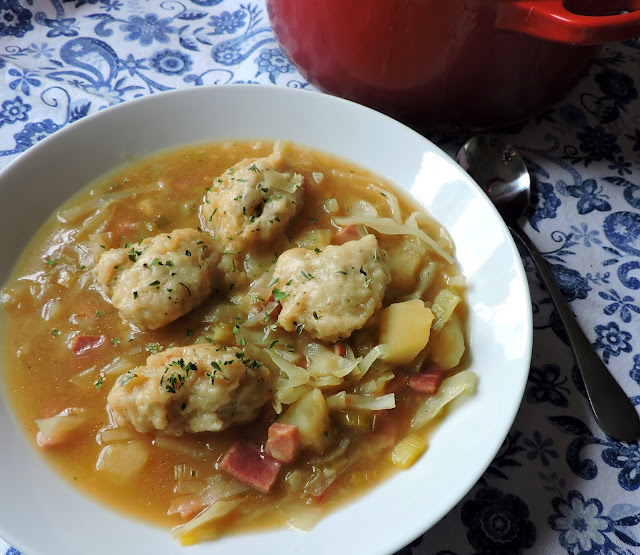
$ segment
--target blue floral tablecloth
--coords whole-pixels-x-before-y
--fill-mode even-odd
[[[262,0],[0,0],[0,168],[43,138],[86,115],[133,98],[175,88],[226,83],[258,83],[310,89],[280,50],[270,28]],[[607,46],[574,91],[556,105],[501,133],[523,153],[538,185],[526,231],[547,258],[566,297],[595,348],[636,405],[640,404],[640,98],[640,45],[640,41]],[[529,380],[518,416],[498,455],[476,486],[442,521],[399,553],[439,555],[536,553],[605,554],[640,554],[640,446],[612,441],[599,430],[591,414],[573,356],[558,317],[528,258],[524,257],[534,308],[534,348]],[[452,155],[467,137],[433,133],[429,138]],[[0,540],[0,554],[18,552]]]

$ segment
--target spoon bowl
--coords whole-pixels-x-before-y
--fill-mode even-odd
[[[460,150],[457,156],[458,163],[471,175],[493,202],[508,226],[516,225],[517,221],[526,210],[530,202],[531,179],[525,164],[521,156],[514,147],[505,143],[493,135],[479,135],[466,142]]]
[[[634,442],[640,435],[640,418],[631,401],[607,369],[580,327],[572,311],[562,294],[549,267],[540,252],[518,224],[518,220],[523,216],[530,202],[530,176],[524,161],[515,148],[493,135],[479,135],[466,142],[457,154],[457,161],[479,185],[494,204],[509,228],[524,243],[536,265],[559,315],[565,327],[582,376],[589,401],[598,424],[607,435],[619,441]]]

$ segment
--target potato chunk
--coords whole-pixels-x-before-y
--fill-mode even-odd
[[[146,463],[150,455],[150,448],[148,444],[142,441],[131,441],[126,443],[109,445],[103,448],[96,464],[96,470],[106,472],[116,483],[124,483],[133,479],[140,471]]]
[[[317,389],[313,389],[292,404],[278,421],[280,423],[294,425],[298,427],[300,435],[300,444],[302,448],[309,449],[318,453],[323,453],[330,441],[330,428],[329,409],[322,393]]]
[[[465,351],[464,337],[460,323],[455,313],[447,321],[440,331],[434,331],[432,340],[430,356],[431,360],[437,364],[442,370],[448,370],[458,365]]]
[[[434,316],[430,309],[426,307],[419,298],[407,301],[393,304],[382,311],[380,327],[380,343],[389,345],[391,350],[385,359],[388,362],[396,364],[409,364],[428,343],[430,335],[430,329]]]

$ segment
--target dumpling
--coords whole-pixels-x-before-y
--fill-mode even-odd
[[[215,180],[201,207],[200,214],[202,227],[220,238],[221,243],[228,246],[228,250],[234,251],[254,248],[257,245],[269,242],[285,230],[289,222],[303,206],[303,176],[289,171],[285,155],[286,146],[282,143],[277,143],[272,154],[268,157],[256,159],[246,159],[233,166]]]
[[[210,236],[193,229],[180,229],[146,239],[127,248],[112,249],[102,255],[93,269],[95,280],[120,313],[121,317],[141,329],[152,330],[160,328],[192,310],[210,295],[214,287],[214,274],[220,254],[216,244]]]
[[[277,321],[286,331],[306,331],[316,338],[331,340],[349,337],[354,330],[362,328],[375,311],[381,307],[386,287],[391,279],[389,266],[386,260],[386,254],[378,248],[377,238],[373,235],[367,235],[360,239],[337,246],[331,245],[318,252],[300,248],[294,248],[286,251],[279,257],[274,270],[274,277],[277,281],[275,298],[281,302],[282,308]]]
[[[172,348],[148,357],[146,365],[131,370],[117,379],[107,398],[107,402],[113,421],[119,426],[132,426],[141,433],[159,430],[172,435],[222,430],[234,424],[248,422],[257,416],[261,408],[271,397],[271,377],[269,371],[259,363],[246,357],[240,348],[198,344],[190,346]]]

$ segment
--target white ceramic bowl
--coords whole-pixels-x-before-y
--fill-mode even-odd
[[[530,363],[532,336],[531,304],[525,275],[511,236],[499,216],[477,185],[444,153],[421,136],[386,116],[350,102],[313,92],[258,86],[219,86],[159,94],[122,104],[78,121],[31,148],[0,173],[0,283],[4,283],[17,258],[42,221],[67,197],[99,176],[123,163],[126,155],[142,156],[178,145],[229,139],[287,139],[346,158],[387,178],[410,191],[452,234],[462,269],[468,280],[470,366],[479,376],[478,394],[448,416],[433,436],[427,452],[411,469],[399,473],[362,497],[331,514],[308,533],[284,529],[225,538],[183,549],[171,540],[169,532],[119,514],[89,498],[58,476],[38,455],[13,419],[10,400],[0,393],[0,452],[3,474],[0,508],[0,536],[30,555],[45,554],[181,553],[198,554],[295,554],[387,554],[403,547],[433,525],[457,504],[482,475],[503,442],[519,407]],[[0,366],[0,374],[11,370]]]

